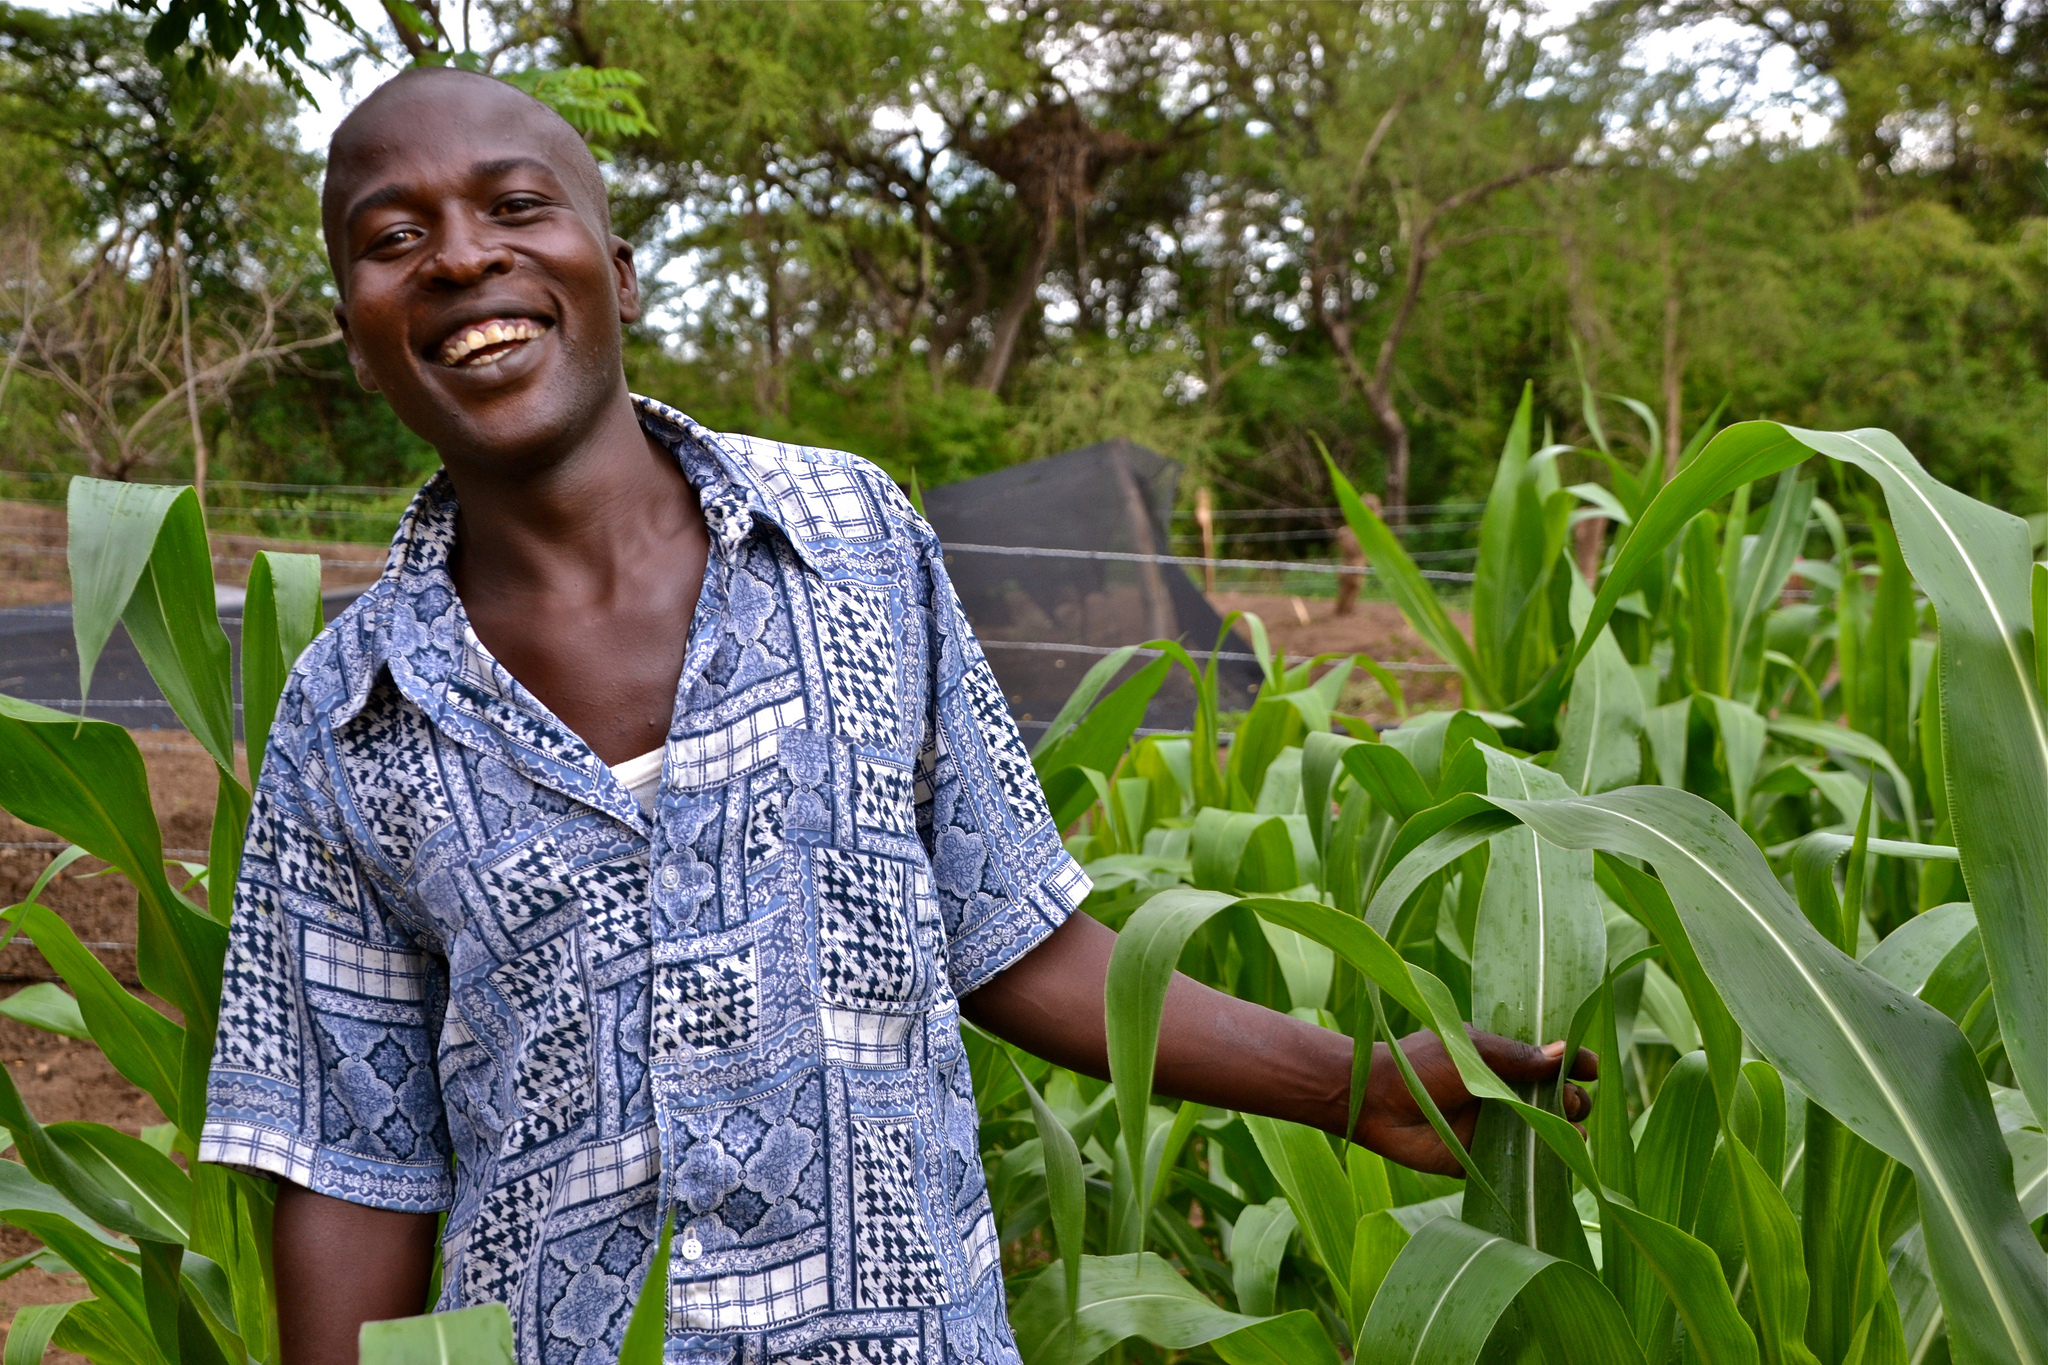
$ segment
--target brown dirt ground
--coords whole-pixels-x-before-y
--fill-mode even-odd
[[[1335,601],[1245,592],[1218,591],[1208,598],[1221,614],[1239,610],[1259,616],[1274,648],[1296,662],[1319,654],[1362,653],[1381,663],[1408,662],[1437,665],[1443,662],[1422,642],[1391,601],[1359,600],[1349,616],[1334,615]],[[1456,674],[1395,670],[1410,710],[1456,707],[1461,689]],[[1340,705],[1344,711],[1378,721],[1392,721],[1396,715],[1384,691],[1361,674],[1347,685]],[[1450,613],[1461,630],[1468,626],[1465,612]]]
[[[79,1119],[103,1122],[132,1134],[165,1120],[152,1099],[117,1073],[95,1047],[0,1018],[0,1056],[32,1112],[44,1121]],[[1437,662],[1389,602],[1360,601],[1351,616],[1335,617],[1331,601],[1223,591],[1211,599],[1220,611],[1255,611],[1265,623],[1273,644],[1296,660],[1320,653],[1363,652],[1380,661]],[[180,730],[135,730],[144,757],[167,851],[197,851],[207,845],[215,788],[211,759]],[[42,898],[88,943],[119,980],[170,1012],[141,990],[135,969],[135,897],[119,876],[94,876],[104,865],[87,858],[60,875]],[[0,502],[0,543],[37,528],[53,531],[39,557],[12,556],[0,566],[0,606],[64,599],[61,509]],[[0,906],[23,898],[56,850],[21,846],[53,843],[56,837],[0,813]],[[0,1282],[0,1322],[23,1306],[86,1297],[83,1281],[30,1268]],[[0,997],[54,976],[33,947],[19,941],[0,949]],[[1409,707],[1455,705],[1458,684],[1452,675],[1402,673]],[[364,546],[287,544],[219,537],[214,548],[222,557],[245,556],[254,548],[309,549],[330,557],[373,557]],[[1377,719],[1391,719],[1393,710],[1376,684],[1358,681],[1345,692],[1345,709]],[[21,1255],[37,1245],[26,1234],[0,1225],[0,1259]],[[360,580],[365,570],[330,570],[328,586]],[[83,1365],[83,1358],[52,1350],[45,1359],[58,1365]],[[245,579],[245,566],[221,565],[223,582]]]
[[[62,602],[69,597],[65,552],[65,510],[61,505],[0,500],[0,607]],[[230,586],[245,586],[251,557],[258,550],[316,553],[323,558],[323,588],[328,590],[373,581],[384,562],[384,546],[364,543],[295,541],[215,533],[212,538],[216,581]]]

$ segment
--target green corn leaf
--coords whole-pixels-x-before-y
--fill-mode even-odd
[[[1635,523],[1616,555],[1570,658],[1569,667],[1575,671],[1622,598],[1636,589],[1644,573],[1661,561],[1665,549],[1681,535],[1694,516],[1745,483],[1774,474],[1810,457],[1809,449],[1787,429],[1769,422],[1746,422],[1721,430],[1667,483]]]
[[[1255,703],[1233,739],[1226,768],[1226,780],[1255,800],[1261,792],[1267,769],[1284,749],[1300,743],[1307,730],[1297,703],[1298,693],[1262,697]],[[1328,729],[1328,722],[1325,716],[1321,728]]]
[[[1764,526],[1754,540],[1744,547],[1731,604],[1730,636],[1735,697],[1752,705],[1758,704],[1768,614],[1776,607],[1802,546],[1810,512],[1814,485],[1790,469],[1781,473]]]
[[[1741,1141],[1731,1139],[1723,1144],[1729,1163],[1764,1358],[1772,1365],[1819,1365],[1803,1338],[1812,1294],[1801,1245],[1801,1230],[1778,1181],[1769,1175]]]
[[[40,982],[24,988],[0,1002],[0,1015],[51,1032],[77,1039],[87,1039],[92,1037],[76,1000],[53,982]]]
[[[1261,930],[1286,983],[1290,1005],[1294,1008],[1322,1008],[1327,1006],[1334,973],[1334,957],[1326,947],[1269,921],[1260,920]]]
[[[2048,697],[2048,563],[2037,562],[2033,566],[2031,576],[2031,613],[2034,632],[2034,684],[2039,695]]]
[[[48,1214],[71,1222],[113,1250],[126,1254],[133,1251],[132,1245],[107,1233],[88,1215],[54,1187],[37,1179],[20,1161],[0,1161],[0,1210],[23,1210]],[[11,1221],[11,1214],[0,1213],[0,1220]]]
[[[40,1365],[53,1335],[76,1304],[66,1303],[31,1305],[18,1309],[7,1332],[4,1355],[0,1355],[0,1365]]]
[[[1733,813],[1739,821],[1747,821],[1750,795],[1767,740],[1767,722],[1754,709],[1741,702],[1714,695],[1704,695],[1699,699],[1704,702],[1721,742],[1723,765],[1730,787]]]
[[[1526,828],[1506,830],[1490,839],[1489,867],[1478,907],[1471,979],[1472,1023],[1483,1029],[1533,1045],[1563,1038],[1580,1006],[1599,988],[1604,976],[1607,938],[1589,853],[1550,846]],[[1470,1146],[1473,1159],[1508,1203],[1505,1210],[1468,1200],[1467,1221],[1591,1268],[1568,1172],[1515,1116],[1490,1106],[1482,1115]],[[1484,758],[1489,792],[1526,800],[1573,794],[1561,777],[1476,742],[1471,750]],[[1535,1103],[1537,1087],[1529,1086],[1521,1097]]]
[[[1065,1271],[1068,1302],[1078,1302],[1086,1207],[1082,1159],[1074,1138],[1011,1057],[1012,1065],[1030,1102],[1041,1143],[1056,1243]],[[1189,1104],[1184,1110],[1192,1113],[1200,1108]]]
[[[618,1365],[662,1365],[668,1317],[668,1280],[675,1212],[671,1208],[666,1215],[654,1255],[639,1291],[622,1342]]]
[[[1725,694],[1728,690],[1728,606],[1726,582],[1720,566],[1720,549],[1713,538],[1717,518],[1708,513],[1695,517],[1686,531],[1680,558],[1680,577],[1685,599],[1685,637],[1690,649],[1685,659],[1694,687],[1706,693]]]
[[[1742,1053],[1742,1032],[1696,953],[1687,930],[1662,883],[1629,864],[1602,851],[1595,856],[1595,879],[1610,898],[1650,932],[1665,949],[1665,962],[1682,993],[1700,1033],[1714,1087],[1716,1106],[1725,1119],[1734,1102]]]
[[[359,1335],[360,1365],[512,1365],[514,1358],[511,1316],[502,1304],[491,1303],[470,1308],[391,1321],[363,1323]]]
[[[2035,652],[2025,644],[2032,625],[2032,540],[2025,522],[1932,480],[1895,436],[1873,429],[1830,434],[1753,421],[1724,430],[1671,482],[1634,529],[1596,603],[1591,622],[1598,624],[1689,518],[1737,484],[1796,464],[1808,449],[1861,468],[1882,486],[1903,561],[1933,602],[1941,625],[1940,680],[1943,710],[1970,723],[1948,728],[1957,749],[1943,754],[1948,794],[1971,900],[1979,907],[2002,1029],[2014,1072],[2039,1117],[2048,1115],[2048,938],[2040,926],[2048,907],[2048,715],[2043,711]]]
[[[1654,1105],[1648,1111],[1636,1149],[1636,1171],[1640,1195],[1637,1206],[1644,1212],[1689,1232],[1695,1224],[1721,1127],[1705,1053],[1695,1052],[1681,1058],[1665,1078]]]
[[[1351,749],[1370,742],[1356,737],[1328,732],[1313,732],[1306,735],[1302,747],[1301,769],[1303,801],[1319,857],[1327,850],[1334,792],[1346,773],[1343,764],[1344,755]]]
[[[152,1330],[140,1272],[91,1233],[67,1219],[40,1211],[12,1209],[3,1211],[7,1221],[31,1234],[57,1253],[73,1271],[83,1278],[96,1297],[112,1306],[153,1340],[158,1339]],[[145,1359],[163,1360],[163,1356],[153,1349]]]
[[[1351,1259],[1352,1267],[1349,1294],[1355,1343],[1377,1294],[1397,1258],[1413,1235],[1391,1210],[1382,1209],[1366,1213],[1359,1219]]]
[[[1107,773],[1114,770],[1130,743],[1131,737],[1143,720],[1145,711],[1173,665],[1170,658],[1159,658],[1146,665],[1103,700],[1060,741],[1040,751],[1033,762],[1045,785],[1056,824],[1063,828],[1073,822],[1093,803],[1094,794],[1086,785],[1073,782],[1071,773],[1078,768]]]
[[[1921,913],[1892,932],[1864,958],[1865,965],[1908,993],[1919,995],[1933,973],[1964,938],[1976,929],[1976,914],[1971,904],[1958,902],[1935,907]]]
[[[230,647],[218,617],[211,558],[203,514],[196,493],[181,489],[162,517],[145,565],[121,614],[134,645],[174,712],[225,772],[234,770],[234,731]],[[73,492],[71,536],[79,536],[79,498]],[[94,525],[86,534],[104,533],[104,525]]]
[[[1190,842],[1192,879],[1199,889],[1218,891],[1232,891],[1248,878],[1261,890],[1288,889],[1301,884],[1293,840],[1285,817],[1226,811],[1211,806],[1198,815]]]
[[[260,551],[253,558],[244,605],[241,666],[244,719],[251,787],[256,785],[270,730],[290,667],[323,626],[319,556]]]
[[[1211,1340],[1208,1344],[1228,1365],[1338,1365],[1339,1357],[1317,1315],[1306,1310],[1297,1310],[1255,1323]]]
[[[99,1123],[62,1122],[45,1126],[49,1140],[103,1189],[114,1194],[178,1243],[188,1241],[191,1234],[192,1181],[183,1169],[148,1143]]]
[[[1312,1314],[1300,1312],[1260,1320],[1216,1307],[1162,1259],[1150,1252],[1111,1257],[1088,1257],[1083,1261],[1080,1299],[1068,1302],[1064,1275],[1054,1266],[1036,1277],[1013,1302],[1012,1321],[1020,1353],[1027,1365],[1087,1365],[1121,1340],[1136,1337],[1173,1351],[1210,1343],[1231,1365],[1263,1365],[1299,1361],[1306,1365],[1335,1365],[1337,1354]]]
[[[1791,857],[1796,896],[1804,914],[1845,953],[1855,945],[1860,919],[1860,906],[1838,902],[1833,884],[1833,867],[1861,844],[1867,853],[1926,862],[1955,862],[1959,855],[1953,847],[1868,838],[1859,823],[1859,837],[1821,831],[1803,837],[1794,844]],[[1903,954],[1928,931],[1925,927],[1891,951]],[[1896,982],[1889,972],[1880,972]],[[1973,911],[1968,923],[1975,924]]]
[[[89,697],[91,679],[99,656],[150,561],[162,523],[183,492],[172,487],[74,477],[69,483],[67,557],[73,597],[73,628],[79,659],[81,697]]]
[[[1554,1154],[1604,1202],[1613,1198],[1603,1187],[1578,1130],[1558,1114],[1524,1103],[1482,1062],[1464,1030],[1448,992],[1436,977],[1405,962],[1370,928],[1324,905],[1263,898],[1244,902],[1262,916],[1270,916],[1328,943],[1391,995],[1415,999],[1415,1013],[1437,1033],[1471,1093],[1506,1105],[1539,1135]],[[1710,1252],[1679,1228],[1645,1238],[1640,1220],[1615,1219],[1662,1276],[1687,1277]],[[1707,1341],[1721,1340],[1735,1311],[1732,1299],[1721,1302],[1727,1286],[1717,1278],[1706,1284],[1692,1285],[1681,1310],[1700,1319],[1699,1334]],[[1409,1067],[1402,1065],[1404,1078],[1436,1122],[1437,1117]],[[1455,1138],[1446,1137],[1446,1144],[1456,1151]],[[1395,1059],[1401,1063],[1404,1055],[1396,1048]]]
[[[1648,709],[1644,715],[1644,732],[1660,781],[1667,786],[1684,787],[1690,737],[1690,725],[1695,706],[1693,699],[1687,698]]]
[[[63,1149],[26,1108],[10,1074],[0,1066],[0,1122],[13,1138],[21,1164],[43,1185],[49,1187],[98,1225],[139,1241],[163,1240],[171,1229],[102,1185]],[[46,1200],[30,1200],[20,1207],[32,1211],[47,1209]],[[16,1219],[18,1209],[6,1215],[8,1219],[41,1237],[41,1233]],[[60,1221],[70,1219],[68,1214],[49,1214]]]
[[[1636,782],[1641,766],[1640,736],[1643,730],[1644,708],[1641,690],[1612,632],[1605,628],[1572,681],[1568,708],[1553,769],[1576,793],[1591,794]],[[1570,611],[1574,630],[1582,629],[1592,607],[1593,596],[1577,573],[1571,575]]]
[[[1756,1337],[1741,1317],[1717,1259],[1706,1245],[1659,1218],[1649,1217],[1610,1195],[1602,1208],[1602,1218],[1620,1221],[1628,1237],[1645,1251],[1643,1258],[1687,1325],[1689,1344],[1700,1360],[1717,1365],[1756,1365],[1759,1355]]]
[[[1457,668],[1464,683],[1466,703],[1492,709],[1503,702],[1491,689],[1470,646],[1450,618],[1416,565],[1381,519],[1366,506],[1326,452],[1322,451],[1341,509],[1380,581],[1385,584],[1405,617],[1433,651]]]
[[[1722,813],[1694,796],[1661,788],[1634,788],[1603,796],[1538,803],[1498,801],[1556,844],[1602,847],[1655,864],[1703,962],[1757,1051],[1850,1129],[1914,1171],[1952,1337],[1987,1360],[2048,1361],[2048,1263],[2022,1221],[2013,1197],[2010,1161],[1970,1047],[1947,1019],[1828,944],[1786,895],[1754,846]]]
[[[1390,742],[1346,750],[1341,758],[1344,769],[1376,802],[1398,822],[1404,822],[1437,802],[1408,755]]]
[[[1108,1058],[1122,1137],[1133,1153],[1145,1153],[1158,1039],[1168,986],[1183,949],[1194,932],[1235,902],[1233,897],[1215,891],[1173,890],[1158,894],[1137,909],[1118,936],[1106,975],[1106,1026]]]
[[[1933,1260],[1956,1337],[1986,1350],[1985,1359],[2037,1361],[2045,1346],[2034,1306],[2048,1296],[2048,1275],[2012,1200],[2011,1167],[1968,1045],[1945,1019],[1831,948],[1791,904],[1750,841],[1720,812],[1698,798],[1661,788],[1637,788],[1600,797],[1529,803],[1493,799],[1557,844],[1604,847],[1657,864],[1704,962],[1760,1051],[1813,1097],[1881,1148],[1915,1168],[1934,1251]],[[1508,1099],[1475,1062],[1471,1075],[1457,1039],[1444,1039],[1473,1093]],[[1433,837],[1430,858],[1446,860],[1465,834],[1450,828]],[[1397,881],[1427,875],[1404,866],[1382,887],[1381,896],[1398,894]],[[1517,1108],[1547,1139],[1555,1116]],[[1425,973],[1412,972],[1415,988],[1429,997],[1443,988]],[[1498,827],[1481,817],[1467,822],[1481,836]],[[1424,1018],[1442,1018],[1456,1008],[1445,999]],[[1571,1161],[1568,1139],[1560,1133],[1551,1147]]]
[[[1482,514],[1472,594],[1473,650],[1479,666],[1491,680],[1505,680],[1511,669],[1511,636],[1526,603],[1535,594],[1547,572],[1542,501],[1549,489],[1538,486],[1530,467],[1533,385],[1525,385],[1495,470],[1494,481]],[[1542,466],[1556,485],[1554,464],[1546,460]],[[1504,686],[1494,694],[1506,701],[1508,693]]]
[[[1838,752],[1876,764],[1889,776],[1904,812],[1909,830],[1918,831],[1918,813],[1912,785],[1891,751],[1872,737],[1839,725],[1798,716],[1778,716],[1768,722],[1770,733],[1781,739]]]
[[[200,1035],[210,1037],[215,1027],[227,933],[225,927],[194,911],[165,879],[160,835],[140,755],[127,731],[105,722],[87,721],[0,695],[0,806],[30,825],[48,829],[121,870],[138,889],[138,973],[145,988],[168,1001]]]
[[[1270,1316],[1274,1311],[1278,1279],[1285,1254],[1299,1224],[1291,1202],[1284,1197],[1261,1204],[1248,1205],[1235,1223],[1229,1247],[1234,1287],[1241,1312],[1254,1316]]]
[[[1615,1302],[1598,1280],[1577,1266],[1450,1219],[1440,1219],[1422,1228],[1401,1252],[1382,1285],[1359,1338],[1357,1358],[1379,1365],[1466,1365],[1478,1361],[1503,1314],[1517,1302],[1552,1360],[1637,1365],[1644,1359]]]
[[[199,1113],[187,1113],[180,1082],[186,1031],[129,992],[79,940],[71,927],[46,907],[28,904],[9,912],[9,918],[34,942],[42,956],[77,993],[75,1007],[109,1061],[122,1075],[149,1093],[163,1111],[196,1133]]]
[[[1323,1266],[1342,1305],[1348,1306],[1352,1253],[1360,1214],[1347,1176],[1331,1150],[1328,1139],[1322,1132],[1295,1124],[1248,1114],[1242,1116],[1268,1165],[1294,1208],[1304,1239],[1318,1263]]]
[[[104,1298],[77,1302],[53,1335],[53,1344],[60,1349],[75,1352],[97,1362],[119,1362],[123,1365],[158,1365],[167,1360],[158,1350],[147,1329]]]

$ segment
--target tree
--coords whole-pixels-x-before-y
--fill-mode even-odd
[[[39,145],[70,172],[62,213],[18,203],[0,223],[0,241],[21,285],[8,313],[9,374],[43,381],[58,397],[57,423],[95,474],[122,479],[163,459],[181,421],[186,426],[198,482],[206,477],[202,411],[220,404],[248,372],[336,340],[324,297],[309,160],[290,149],[289,104],[274,87],[235,78],[194,82],[181,64],[149,61],[136,22],[116,15],[54,16],[0,8],[0,96],[19,155]]]
[[[1273,187],[1265,231],[1290,252],[1300,272],[1299,305],[1328,338],[1335,362],[1368,403],[1386,441],[1386,497],[1395,516],[1408,501],[1412,437],[1397,398],[1400,355],[1434,264],[1447,253],[1513,229],[1480,216],[1496,197],[1565,168],[1590,127],[1588,104],[1561,82],[1536,95],[1541,55],[1520,10],[1469,6],[1421,11],[1405,6],[1308,7],[1253,6],[1239,12],[1246,24],[1226,49],[1243,55],[1262,49],[1299,53],[1291,68],[1277,74],[1245,59],[1233,71],[1235,85],[1267,136],[1248,144],[1246,158],[1255,181]]]

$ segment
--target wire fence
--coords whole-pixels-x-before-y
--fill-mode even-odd
[[[1219,568],[1307,573],[1340,576],[1373,577],[1372,567],[1307,560],[1268,560],[1151,554],[1119,551],[1099,551],[1038,547],[1013,547],[954,542],[945,546],[946,553],[961,553],[1177,565],[1190,568]],[[1474,581],[1475,574],[1459,571],[1419,570],[1422,577],[1434,581],[1468,584]]]

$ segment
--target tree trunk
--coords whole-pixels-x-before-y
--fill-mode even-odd
[[[1389,522],[1396,524],[1405,523],[1409,500],[1410,458],[1411,451],[1410,434],[1390,392],[1390,386],[1375,385],[1365,394],[1387,436],[1385,494]]]
[[[1682,406],[1682,383],[1684,364],[1679,326],[1682,308],[1682,286],[1677,268],[1667,213],[1661,237],[1664,295],[1662,342],[1662,392],[1664,400],[1665,476],[1667,481],[1676,473],[1683,440],[1681,432]]]
[[[1047,270],[1058,235],[1058,219],[1055,205],[1049,203],[1041,222],[1028,262],[997,322],[990,348],[975,382],[977,387],[993,393],[1000,389],[1010,367],[1024,322],[1037,304],[1037,291]]]
[[[203,507],[206,488],[208,454],[200,417],[189,314],[189,284],[183,247],[174,224],[171,244],[175,266],[186,402],[193,443],[194,475],[194,488],[199,501]]]

